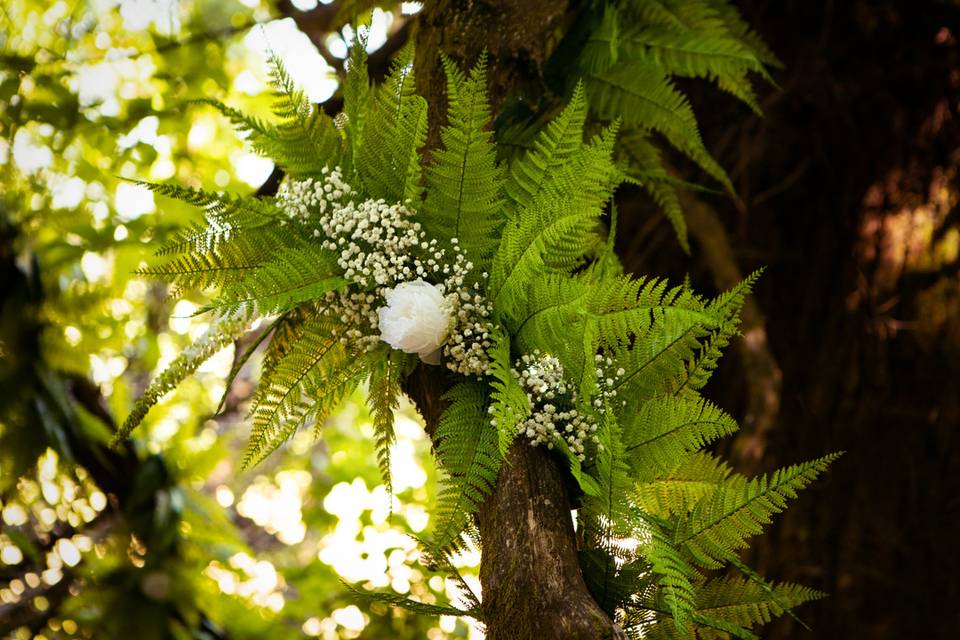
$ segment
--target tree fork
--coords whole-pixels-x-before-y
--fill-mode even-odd
[[[500,473],[496,487],[480,511],[478,521],[484,545],[480,572],[487,637],[491,640],[589,640],[626,637],[590,595],[580,571],[571,514],[571,503],[561,466],[546,450],[518,440],[511,450]],[[567,1],[559,0],[449,0],[427,3],[419,18],[415,35],[417,51],[415,69],[418,88],[430,105],[427,149],[437,147],[445,110],[445,77],[439,61],[441,53],[467,68],[485,51],[488,55],[488,79],[492,109],[499,110],[508,95],[540,82],[543,64],[562,24],[571,17]],[[448,385],[442,375],[419,366],[405,386],[432,434],[442,407],[441,397]]]

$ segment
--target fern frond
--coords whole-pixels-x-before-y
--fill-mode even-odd
[[[223,408],[229,395],[234,382],[242,369],[261,345],[271,337],[274,333],[285,321],[288,314],[286,313],[281,315],[277,318],[255,338],[253,342],[246,346],[244,352],[234,359],[233,365],[225,380],[224,389],[221,399],[218,405],[216,413],[219,413]],[[237,347],[239,348],[240,344],[238,340]]]
[[[266,316],[284,312],[306,301],[320,299],[326,292],[338,289],[348,283],[343,277],[335,255],[317,244],[306,244],[279,250],[270,261],[254,268],[241,280],[227,284],[219,296],[201,311],[215,310],[220,313],[237,314],[250,318],[255,315]]]
[[[704,146],[693,111],[685,97],[676,88],[661,67],[652,61],[635,61],[616,65],[604,72],[588,75],[585,82],[591,108],[604,120],[622,119],[623,124],[661,133],[673,146],[688,156],[729,191],[733,191],[732,184],[722,167],[714,160]]]
[[[522,211],[505,227],[499,248],[493,262],[488,297],[492,297],[495,312],[500,319],[509,322],[523,306],[528,287],[550,272],[569,273],[578,267],[605,242],[599,222],[619,175],[610,158],[617,129],[611,128],[583,147],[552,175],[543,178],[547,184],[530,206]]]
[[[649,399],[673,391],[672,381],[684,371],[687,364],[695,358],[702,338],[708,335],[716,323],[712,320],[708,325],[701,317],[691,314],[681,314],[673,316],[666,316],[637,338],[629,348],[612,351],[613,367],[623,369],[624,373],[615,381],[613,388],[617,393],[618,403],[614,406],[618,418],[623,419],[638,411],[641,405]],[[684,304],[694,305],[693,299],[689,298]]]
[[[673,76],[703,78],[714,81],[723,89],[728,90],[759,113],[759,108],[747,73],[755,73],[768,78],[764,64],[756,56],[754,50],[728,29],[727,24],[709,2],[688,1],[681,3],[657,2],[632,3],[640,12],[639,19],[631,20],[620,35],[619,44],[622,56],[632,59],[652,59]]]
[[[636,594],[644,594],[655,588],[655,576],[650,570],[650,566],[643,558],[624,564],[620,563],[614,555],[602,549],[581,549],[578,553],[578,560],[589,591],[599,605],[612,619],[616,618],[619,610],[634,600]]]
[[[403,380],[416,363],[409,355],[397,350],[391,350],[389,354],[372,366],[369,381],[369,391],[367,399],[373,419],[377,460],[381,475],[388,492],[392,494],[392,483],[390,463],[390,449],[395,441],[394,426],[394,413],[399,405],[399,399],[402,393],[401,386]]]
[[[470,381],[459,384],[444,396],[450,403],[441,416],[436,430],[437,452],[442,478],[437,497],[435,526],[432,533],[433,545],[442,550],[459,547],[458,538],[467,526],[471,515],[476,512],[495,484],[502,461],[499,451],[497,431],[489,424],[488,405],[488,389],[483,383]]]
[[[318,427],[356,387],[368,370],[369,357],[352,353],[336,334],[341,327],[328,318],[318,317],[309,320],[303,327],[297,341],[272,368],[269,375],[263,378],[253,400],[251,437],[241,465],[246,468],[256,464],[279,447],[302,426],[312,420]]]
[[[674,544],[685,549],[699,565],[709,568],[719,568],[729,552],[746,547],[745,539],[761,532],[764,525],[770,522],[771,516],[782,511],[789,499],[796,497],[798,491],[808,485],[841,454],[831,454],[808,462],[778,470],[771,475],[749,480],[736,476],[728,479],[711,495],[697,505],[686,520],[680,522],[673,538]]]
[[[277,124],[246,114],[217,100],[209,99],[198,99],[193,102],[208,105],[216,109],[229,120],[239,134],[243,136],[258,154],[271,160],[285,170],[289,175],[299,178],[319,175],[323,167],[337,165],[339,160],[339,151],[333,144],[334,136],[338,135],[325,114],[315,113],[313,123],[317,130],[312,133],[297,130],[297,125],[289,122]],[[310,120],[310,116],[302,114],[303,118]],[[325,155],[314,155],[319,152]]]
[[[167,257],[167,261],[138,270],[137,274],[175,284],[182,288],[206,288],[219,286],[246,277],[249,272],[268,259],[276,249],[290,242],[292,230],[282,230],[278,224],[281,214],[272,202],[250,198],[239,198],[176,185],[144,182],[135,182],[160,195],[185,202],[203,210],[206,221],[205,225],[195,224],[175,234],[172,240],[158,250],[156,255]]]
[[[268,60],[271,69],[271,80],[274,90],[274,112],[279,120],[276,130],[278,135],[277,144],[282,152],[281,157],[286,159],[286,165],[278,161],[292,176],[299,177],[319,174],[324,167],[332,167],[340,164],[341,138],[332,121],[320,108],[309,101],[303,91],[298,88],[279,57],[272,54]]]
[[[713,638],[725,640],[760,640],[757,636],[747,629],[721,619],[714,618],[696,611],[690,613],[690,623],[679,630],[668,611],[652,609],[656,611],[659,622],[643,629],[642,635],[630,637],[642,638],[646,640],[695,640],[709,638]]]
[[[532,149],[510,165],[508,177],[505,184],[505,192],[507,196],[507,211],[511,218],[516,216],[518,212],[532,206],[544,189],[550,187],[550,182],[562,173],[561,169],[583,146],[583,130],[587,107],[582,84],[578,83],[569,102],[559,116],[547,125],[534,141]]]
[[[768,623],[788,610],[810,601],[824,598],[826,594],[810,588],[790,583],[771,584],[768,590],[748,578],[736,577],[725,577],[709,581],[700,588],[697,597],[697,611],[702,614],[748,628]]]
[[[195,372],[198,367],[232,342],[246,331],[247,323],[233,318],[224,318],[214,324],[190,346],[179,354],[161,374],[155,378],[137,401],[126,419],[113,438],[112,446],[119,446],[142,421],[148,412],[165,394],[174,389],[184,379]]]
[[[517,425],[528,417],[531,411],[530,403],[523,389],[512,373],[510,346],[509,338],[503,330],[498,328],[491,336],[492,345],[488,351],[490,358],[491,394],[490,416],[495,422],[498,435],[498,446],[501,457],[505,458],[517,432]]]
[[[643,482],[651,481],[661,473],[673,467],[676,461],[691,452],[697,451],[720,437],[733,434],[739,427],[733,418],[705,399],[689,397],[676,397],[667,395],[655,398],[643,403],[639,413],[622,418],[623,444],[634,477]]]
[[[695,609],[696,591],[692,581],[697,575],[696,571],[687,561],[678,548],[659,527],[654,527],[650,542],[643,545],[641,553],[651,565],[653,573],[658,576],[658,583],[662,591],[661,596],[674,623],[675,628],[682,634],[687,630],[689,621]]]
[[[754,56],[765,65],[775,68],[783,68],[783,64],[776,55],[756,32],[751,29],[748,23],[744,20],[735,7],[729,0],[707,0],[717,13],[718,17],[724,22],[729,33],[740,40],[742,44],[751,50]]]
[[[631,548],[638,539],[646,534],[646,523],[639,523],[629,516],[631,506],[629,498],[633,484],[629,476],[619,425],[609,416],[604,416],[596,435],[599,440],[593,462],[595,470],[593,475],[598,485],[595,495],[586,495],[581,512],[584,539],[594,548],[601,549],[609,558],[601,567],[602,573],[591,578],[602,600],[612,598],[623,586],[623,576],[619,576],[618,565],[637,560]]]
[[[628,174],[643,190],[647,192],[663,213],[673,227],[681,247],[689,254],[690,249],[686,221],[684,217],[676,190],[676,186],[664,168],[659,151],[642,131],[635,129],[623,131],[618,148],[627,165]]]
[[[746,299],[756,282],[763,273],[763,269],[758,269],[734,287],[713,300],[707,305],[707,309],[717,316],[723,319],[718,326],[702,344],[696,357],[687,363],[682,374],[675,380],[673,393],[678,395],[687,390],[701,389],[707,382],[715,369],[723,351],[729,343],[730,339],[739,333],[740,319],[740,312]]]
[[[421,192],[420,179],[421,171],[418,150],[425,144],[427,120],[427,102],[415,93],[412,46],[406,46],[392,63],[391,72],[372,98],[372,102],[364,119],[362,144],[355,159],[357,172],[372,198],[382,198],[388,202],[405,202],[409,199],[418,200]]]
[[[442,60],[447,77],[448,123],[440,132],[442,148],[434,151],[426,175],[427,192],[420,218],[429,234],[434,238],[454,237],[478,270],[485,270],[496,247],[503,218],[503,173],[497,163],[490,124],[491,116],[486,94],[486,57],[482,56],[468,75],[464,76],[448,58]]]
[[[637,484],[633,492],[633,499],[639,509],[656,516],[665,518],[674,515],[687,515],[703,499],[713,493],[722,482],[729,477],[732,471],[727,464],[706,453],[698,452],[685,456],[671,468],[659,474],[655,479]]]
[[[346,70],[346,76],[343,86],[343,92],[344,104],[342,113],[345,120],[344,130],[346,134],[349,153],[345,155],[345,170],[352,171],[363,143],[363,133],[371,95],[366,49],[366,37],[358,34],[358,40],[350,49],[348,57],[345,62]]]
[[[467,616],[474,617],[477,613],[466,610],[462,610],[451,605],[431,604],[415,600],[393,592],[373,591],[365,589],[360,586],[343,582],[344,586],[362,603],[382,603],[392,607],[398,607],[412,612],[419,615],[438,616]]]
[[[705,331],[717,325],[717,317],[703,308],[684,287],[667,288],[666,280],[636,279],[626,276],[603,276],[593,268],[575,276],[549,275],[542,276],[528,288],[519,308],[514,310],[517,320],[505,319],[508,327],[512,329],[522,350],[545,349],[559,357],[569,377],[583,393],[590,393],[596,380],[594,358],[599,348],[615,351],[627,351],[631,345],[645,341],[648,333],[657,331],[661,325],[697,326]]]
[[[431,571],[443,574],[448,580],[454,584],[466,610],[477,620],[481,620],[482,609],[479,597],[472,589],[454,563],[451,552],[439,548],[419,538],[417,540],[421,549],[420,561]]]

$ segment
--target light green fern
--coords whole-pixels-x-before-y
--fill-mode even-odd
[[[499,449],[497,431],[489,424],[488,403],[488,392],[484,384],[477,382],[462,382],[445,395],[449,405],[436,428],[437,455],[442,475],[435,510],[436,521],[432,533],[432,544],[441,549],[460,547],[459,536],[468,527],[470,518],[478,509],[495,484],[502,460]]]
[[[491,140],[490,115],[486,94],[486,57],[482,58],[466,76],[447,58],[442,62],[447,76],[448,124],[440,132],[442,147],[433,153],[426,174],[427,195],[419,218],[433,238],[456,238],[478,270],[486,270],[497,243],[499,228],[503,220],[502,172],[496,161],[496,150]]]

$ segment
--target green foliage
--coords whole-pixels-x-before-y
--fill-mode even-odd
[[[422,245],[437,255],[450,254],[454,237],[482,276],[453,293],[465,301],[482,295],[492,306],[487,375],[456,379],[432,434],[440,477],[429,547],[440,556],[465,548],[465,533],[477,539],[472,519],[492,492],[512,446],[528,446],[517,427],[533,413],[536,404],[512,371],[519,357],[537,352],[558,358],[567,388],[549,401],[589,419],[592,437],[582,458],[563,439],[550,443],[583,492],[576,517],[584,579],[603,609],[632,632],[658,637],[754,637],[749,628],[818,595],[793,585],[770,587],[734,554],[836,457],[828,456],[753,479],[744,478],[702,450],[738,428],[734,419],[699,395],[724,349],[738,332],[740,311],[758,273],[711,301],[696,295],[688,283],[671,287],[665,280],[625,275],[613,249],[616,229],[615,191],[623,182],[638,184],[665,210],[684,248],[689,248],[676,189],[689,186],[671,176],[655,143],[660,135],[732,192],[730,180],[704,146],[692,108],[672,80],[677,76],[709,79],[756,108],[748,74],[765,75],[772,58],[723,0],[609,3],[575,57],[583,78],[558,116],[542,127],[524,153],[498,153],[486,90],[486,57],[467,74],[445,58],[448,110],[440,131],[440,148],[421,158],[427,130],[427,102],[415,92],[412,47],[402,51],[383,85],[370,87],[362,44],[348,58],[343,113],[333,122],[307,103],[277,60],[273,60],[276,126],[222,107],[259,151],[272,157],[294,178],[324,176],[327,168],[340,167],[358,199],[404,204],[423,228]],[[356,340],[349,315],[336,313],[328,293],[359,292],[375,312],[382,289],[358,290],[314,229],[268,199],[227,197],[155,185],[155,191],[203,208],[207,224],[182,233],[163,253],[168,262],[143,271],[184,287],[217,287],[218,293],[204,309],[249,321],[280,316],[252,348],[264,348],[259,388],[251,401],[252,433],[243,464],[257,464],[307,424],[319,428],[363,380],[368,380],[375,455],[384,481],[391,485],[389,453],[394,440],[393,419],[404,380],[416,363],[412,356]],[[201,347],[156,382],[125,424],[124,436],[163,392],[212,351]],[[389,594],[362,593],[362,597],[428,614],[480,615],[476,602],[464,611]],[[715,578],[708,572],[731,566],[747,578]]]
[[[145,392],[139,398],[125,421],[118,431],[113,442],[115,446],[119,446],[146,415],[150,408],[188,376],[194,373],[198,367],[215,354],[230,344],[240,335],[245,333],[247,326],[245,322],[232,318],[226,318],[213,326],[178,356],[158,377],[153,380]]]
[[[530,414],[531,409],[529,400],[516,378],[511,374],[510,345],[509,337],[502,331],[495,331],[493,345],[489,352],[491,360],[490,374],[491,378],[491,403],[489,412],[498,434],[498,447],[500,456],[505,458],[516,434],[517,425]]]
[[[698,503],[717,488],[730,474],[731,470],[726,464],[706,453],[699,452],[681,457],[671,468],[658,474],[655,479],[645,482],[641,481],[636,484],[633,497],[638,508],[657,517],[668,517],[672,515],[685,515]]]
[[[495,484],[502,460],[499,449],[497,430],[489,424],[489,394],[485,385],[477,382],[462,382],[447,393],[445,399],[449,404],[436,428],[437,454],[442,474],[441,484],[438,491],[432,544],[440,550],[460,547],[459,535],[470,525],[470,517],[480,506]]]
[[[443,63],[447,78],[448,125],[441,130],[442,149],[433,152],[426,176],[428,197],[424,200],[421,219],[433,238],[455,237],[473,263],[485,271],[496,246],[502,219],[502,172],[496,163],[496,152],[491,140],[490,117],[486,94],[486,59],[484,55],[467,77],[448,59],[444,58]]]
[[[654,479],[669,469],[688,452],[698,451],[714,440],[734,433],[737,429],[737,424],[732,418],[707,400],[684,397],[660,396],[645,402],[639,412],[624,421],[623,445],[634,477],[641,482]]]
[[[225,285],[216,301],[207,306],[204,310],[214,310],[222,314],[236,314],[248,317],[255,315],[266,316],[284,312],[304,302],[321,298],[326,292],[339,289],[348,283],[340,274],[336,259],[332,253],[312,243],[295,247],[286,247],[277,251],[270,260],[251,270],[244,278]]]
[[[303,92],[298,89],[279,58],[272,54],[270,61],[272,83],[275,91],[273,111],[277,122],[272,123],[247,115],[216,100],[202,99],[197,102],[211,105],[224,114],[249,141],[258,153],[273,160],[290,175],[304,177],[319,175],[322,168],[337,165],[339,160],[341,139],[330,118],[308,100]]]
[[[659,134],[732,194],[733,186],[723,169],[705,148],[692,108],[672,78],[696,78],[711,81],[759,113],[760,107],[752,84],[751,75],[772,82],[766,67],[780,64],[762,41],[752,32],[728,0],[613,0],[598,5],[598,18],[580,51],[575,53],[589,98],[591,112],[603,120],[621,119],[623,130],[619,151],[626,170],[647,191],[672,224],[683,248],[689,252],[686,230],[675,189],[684,184],[671,177],[650,134]]]
[[[294,434],[299,427],[312,422],[319,428],[326,419],[356,387],[365,375],[369,357],[352,352],[334,333],[339,325],[323,317],[314,317],[305,323],[295,343],[280,358],[272,368],[269,377],[263,380],[253,400],[251,410],[252,422],[251,439],[243,459],[243,467],[256,464]]]
[[[390,493],[392,493],[392,486],[390,464],[390,447],[395,443],[394,424],[394,412],[398,409],[402,382],[412,369],[415,363],[410,356],[398,351],[392,351],[383,361],[374,363],[371,368],[368,399],[373,419],[377,459],[382,478]]]
[[[714,493],[697,503],[687,519],[680,523],[674,535],[674,544],[685,549],[694,561],[707,568],[718,568],[729,553],[745,547],[747,538],[760,532],[771,516],[785,509],[787,500],[796,497],[798,491],[808,485],[840,455],[832,454],[808,462],[778,470],[770,475],[749,480],[736,476],[726,479]]]
[[[178,285],[181,289],[221,287],[247,277],[251,271],[269,261],[277,250],[290,242],[290,236],[278,226],[280,213],[270,201],[234,197],[176,185],[135,182],[159,195],[181,201],[204,210],[204,225],[195,223],[173,235],[155,254],[160,257],[167,258],[166,262],[140,269],[137,274]]]
[[[372,197],[384,199],[389,202],[405,202],[409,199],[419,200],[421,169],[418,151],[425,143],[427,122],[427,102],[415,92],[415,80],[412,67],[413,47],[406,47],[392,63],[391,71],[383,85],[375,90],[366,114],[360,115],[359,106],[344,106],[349,122],[357,122],[351,129],[352,135],[362,141],[355,153],[354,163],[360,179]],[[345,97],[366,98],[357,86],[368,80],[352,76],[349,80],[351,88]],[[354,118],[349,120],[351,110]]]
[[[521,208],[505,228],[492,268],[489,289],[497,316],[512,332],[524,319],[525,299],[534,284],[542,282],[544,276],[551,273],[570,273],[582,265],[603,241],[599,233],[599,222],[604,212],[603,208],[612,194],[617,172],[610,158],[616,134],[614,129],[607,129],[588,144],[581,143],[567,158],[546,159],[543,155],[553,146],[555,153],[566,152],[568,145],[552,145],[552,140],[561,132],[549,129],[542,134],[530,156],[518,161],[531,167],[522,171],[533,172],[538,165],[555,162],[556,170],[542,176],[542,189],[534,196],[524,190],[530,203]],[[578,108],[576,104],[566,108],[574,111],[573,119]]]
[[[351,585],[346,585],[347,589],[360,601],[382,603],[390,606],[404,609],[416,614],[438,616],[442,615],[451,616],[463,616],[470,615],[470,613],[452,606],[425,603],[391,592],[375,592]]]

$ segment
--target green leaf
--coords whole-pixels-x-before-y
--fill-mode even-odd
[[[429,235],[434,238],[457,238],[460,246],[478,269],[485,270],[496,247],[503,218],[503,198],[502,193],[503,173],[497,164],[490,123],[491,118],[486,93],[486,59],[483,55],[467,77],[463,75],[450,60],[443,58],[443,64],[447,75],[448,123],[440,132],[442,147],[433,152],[426,174],[427,193],[421,213],[421,219]]]
[[[366,189],[373,198],[382,198],[388,202],[405,202],[409,199],[419,200],[421,171],[418,149],[425,144],[427,120],[427,102],[414,92],[415,83],[412,64],[413,56],[412,46],[407,46],[393,62],[391,71],[383,85],[378,88],[363,121],[363,139],[356,160],[356,169]]]
[[[484,383],[471,381],[460,383],[445,395],[449,405],[441,416],[436,430],[437,454],[442,476],[437,498],[435,524],[433,530],[433,545],[443,550],[459,547],[458,537],[469,524],[470,518],[493,489],[503,460],[499,452],[497,431],[490,425],[488,389]]]

